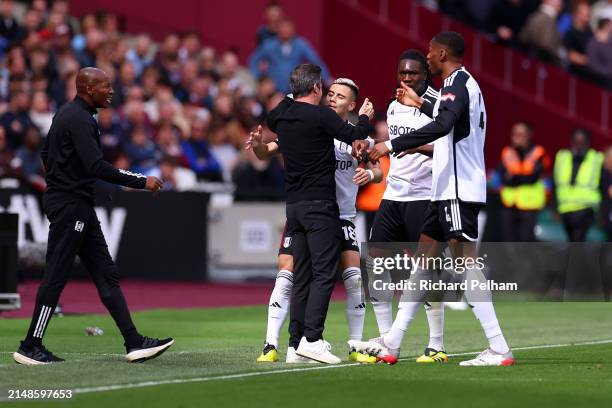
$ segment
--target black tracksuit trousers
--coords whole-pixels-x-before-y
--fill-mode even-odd
[[[295,348],[299,345],[300,339],[304,336],[311,340],[321,340],[330,299],[335,284],[342,240],[338,206],[335,201],[321,200],[313,200],[287,204],[287,235],[293,240],[291,244],[294,258],[294,281],[292,297],[290,308],[290,322],[289,326],[290,340],[289,345]]]
[[[76,199],[70,202],[56,203],[52,205],[45,203],[45,210],[50,221],[50,225],[46,258],[46,265],[42,281],[37,293],[36,304],[33,316],[25,343],[37,344],[41,342],[50,319],[69,278],[75,258],[78,255],[90,274],[97,288],[100,298],[119,328],[127,344],[137,344],[140,338],[133,323],[124,297],[119,285],[119,274],[115,264],[111,257],[96,214],[93,206],[84,201]]]

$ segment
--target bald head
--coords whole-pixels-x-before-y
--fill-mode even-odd
[[[108,76],[103,70],[93,67],[86,67],[79,70],[76,79],[76,84],[77,94],[95,108],[104,108],[110,105],[114,91],[113,90]]]
[[[78,94],[87,93],[87,87],[92,87],[101,82],[108,79],[107,74],[100,69],[92,67],[86,67],[79,70],[76,79],[76,85]]]

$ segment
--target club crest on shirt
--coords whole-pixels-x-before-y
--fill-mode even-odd
[[[283,242],[283,246],[284,248],[288,248],[291,244],[291,237],[285,237]]]
[[[448,101],[454,102],[454,101],[456,97],[454,94],[450,93],[445,93],[447,94],[443,94],[440,98],[441,102]]]

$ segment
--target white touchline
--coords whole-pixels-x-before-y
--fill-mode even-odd
[[[267,375],[310,371],[358,366],[362,364],[356,363],[343,363],[345,364],[329,365],[289,369],[263,371],[259,371],[226,375],[168,380],[151,381],[104,386],[83,388],[78,388],[74,390],[75,393],[80,394],[146,387],[162,385],[212,381],[219,380],[227,380]],[[589,341],[570,343],[552,344],[518,347],[513,347],[512,350],[524,350],[554,348],[577,346],[609,344],[612,343],[612,338],[607,340]],[[471,355],[479,353],[480,351],[449,354],[449,357]],[[412,359],[417,356],[400,358],[401,361]]]

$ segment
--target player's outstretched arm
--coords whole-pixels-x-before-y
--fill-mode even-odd
[[[263,140],[262,128],[260,124],[254,132],[250,132],[249,138],[245,144],[245,150],[249,150],[252,149],[256,156],[260,160],[264,160],[281,153],[277,142],[273,141],[274,142],[264,143]]]
[[[372,104],[367,97],[359,111],[359,120],[356,126],[342,120],[335,111],[328,107],[322,107],[320,121],[322,127],[326,133],[336,139],[351,145],[353,141],[366,139],[369,133],[369,120],[374,116],[374,109]]]
[[[432,144],[428,144],[423,146],[412,149],[407,150],[394,154],[397,158],[401,158],[409,154],[422,154],[429,157],[433,157],[434,149]]]

